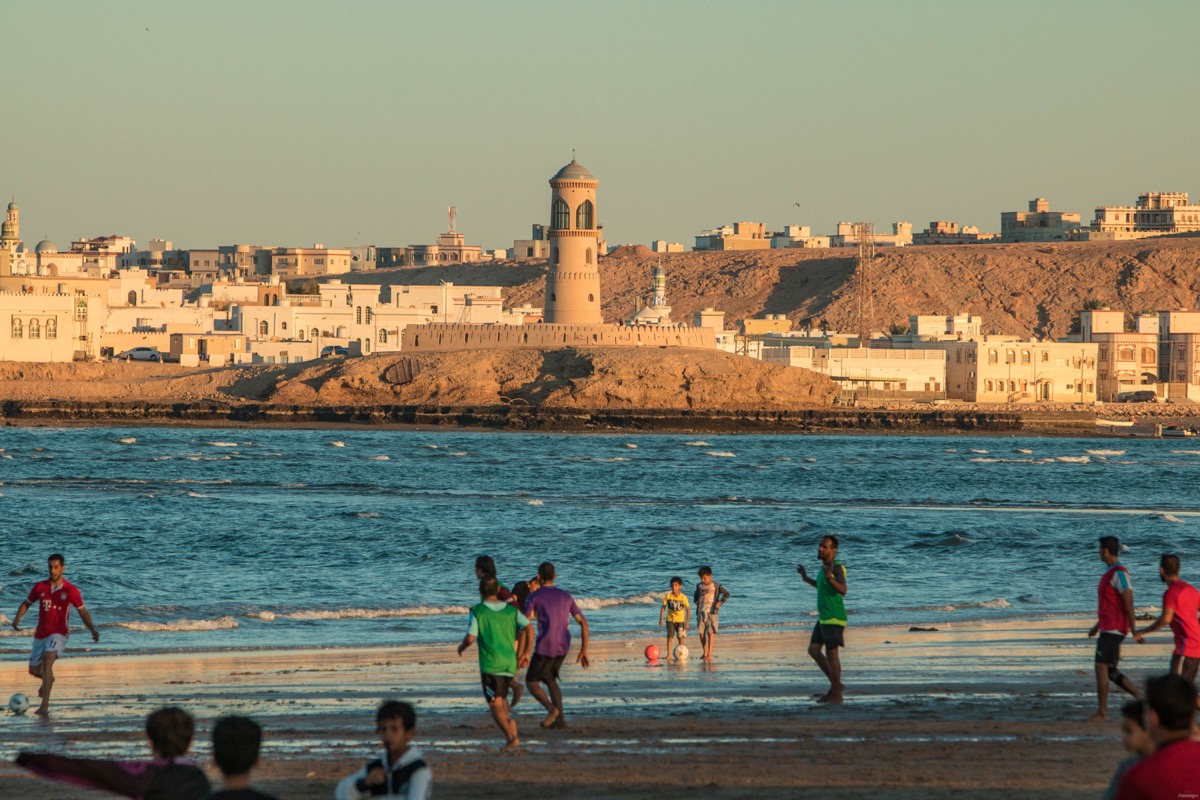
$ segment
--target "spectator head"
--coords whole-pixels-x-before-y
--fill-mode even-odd
[[[1146,729],[1157,743],[1174,738],[1181,733],[1185,735],[1189,732],[1195,715],[1197,693],[1196,686],[1181,676],[1174,673],[1148,679],[1145,696],[1146,712]]]
[[[145,730],[153,751],[157,756],[168,759],[182,757],[189,750],[194,734],[194,720],[190,714],[178,707],[165,707],[152,712],[146,719]]]
[[[1178,577],[1181,569],[1181,563],[1179,557],[1173,554],[1164,554],[1160,560],[1160,567],[1162,578]]]
[[[701,566],[698,571],[698,576],[702,578],[706,576],[712,576],[712,571],[711,567],[707,566]]]
[[[494,575],[489,575],[480,579],[479,586],[479,590],[481,598],[489,598],[497,596],[499,589],[499,583],[497,579]]]
[[[493,558],[487,555],[479,555],[475,561],[475,569],[477,577],[482,578],[488,576],[495,576],[497,573],[495,563]]]
[[[549,562],[542,562],[538,568],[538,579],[543,584],[551,583],[555,580],[556,574],[554,565]]]
[[[1111,556],[1117,556],[1120,551],[1120,543],[1118,537],[1109,535],[1098,538],[1100,546],[1102,552],[1107,553]]]
[[[241,716],[226,716],[217,720],[212,731],[213,757],[223,775],[227,777],[247,774],[258,763],[262,734],[261,727],[252,719]]]
[[[1121,727],[1123,743],[1127,752],[1145,755],[1153,751],[1154,743],[1145,729],[1145,703],[1141,700],[1132,700],[1125,703],[1122,709],[1122,716]]]
[[[416,720],[415,709],[408,702],[386,701],[379,706],[376,715],[377,732],[383,745],[388,751],[389,759],[393,760],[404,752],[415,735],[415,726]]]

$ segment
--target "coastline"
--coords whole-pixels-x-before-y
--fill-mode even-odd
[[[160,704],[181,703],[198,717],[197,758],[208,761],[207,734],[216,715],[243,712],[262,721],[267,731],[260,785],[282,797],[329,797],[335,779],[354,770],[374,747],[371,713],[383,696],[413,700],[419,709],[419,744],[434,765],[437,797],[472,798],[485,789],[494,796],[650,798],[671,787],[719,797],[798,796],[808,789],[836,798],[954,797],[969,789],[977,797],[1081,798],[1097,796],[1121,755],[1117,724],[1082,723],[1094,704],[1086,617],[945,624],[935,631],[911,631],[902,626],[851,627],[843,659],[849,688],[844,707],[822,707],[811,698],[826,685],[807,655],[808,627],[724,633],[718,639],[716,665],[648,666],[641,651],[659,637],[596,637],[591,645],[593,668],[585,672],[568,660],[563,672],[571,729],[542,732],[540,709],[527,699],[516,709],[525,748],[517,757],[497,757],[498,738],[479,695],[475,656],[456,657],[452,643],[415,646],[69,657],[62,662],[51,721],[6,715],[0,798],[24,797],[35,791],[33,780],[10,765],[17,748],[67,749],[90,756],[137,757],[145,746],[139,733],[143,715]],[[1138,681],[1166,666],[1170,637],[1157,637],[1147,646],[1128,645],[1125,666]],[[0,663],[0,684],[25,687],[24,662]],[[60,786],[63,799],[100,797]],[[1115,697],[1109,715],[1119,716]]]

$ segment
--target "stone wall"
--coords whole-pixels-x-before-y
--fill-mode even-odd
[[[429,352],[478,349],[548,348],[578,346],[663,347],[715,348],[715,331],[707,328],[695,328],[683,325],[673,326],[571,325],[542,324],[522,325],[485,325],[437,323],[425,325],[410,325],[404,328],[401,351]]]

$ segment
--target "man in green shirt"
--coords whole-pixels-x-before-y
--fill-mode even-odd
[[[805,582],[817,588],[818,621],[813,631],[809,647],[809,654],[829,679],[831,686],[830,691],[819,698],[818,702],[842,703],[844,687],[841,681],[841,669],[839,649],[844,646],[844,631],[848,621],[843,598],[847,590],[846,568],[836,558],[839,542],[836,536],[827,535],[822,540],[817,553],[823,567],[815,580],[809,577],[803,565],[798,566],[797,570]]]
[[[533,636],[528,619],[513,606],[498,599],[499,583],[493,574],[481,578],[479,589],[482,601],[470,609],[468,632],[458,647],[459,656],[474,642],[478,641],[479,661],[483,691],[494,720],[506,737],[506,743],[501,752],[511,751],[519,747],[517,724],[511,717],[506,697],[518,668],[528,666]]]

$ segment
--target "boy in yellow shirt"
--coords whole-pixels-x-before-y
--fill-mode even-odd
[[[671,592],[665,596],[660,612],[660,627],[664,626],[664,615],[666,630],[666,652],[668,662],[676,660],[673,657],[672,636],[682,645],[686,637],[690,622],[690,603],[686,595],[682,591],[683,580],[679,577],[673,577],[670,582],[671,586]]]

